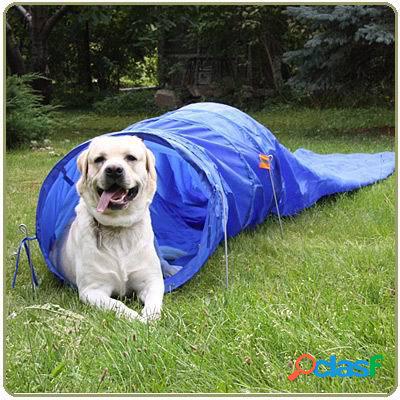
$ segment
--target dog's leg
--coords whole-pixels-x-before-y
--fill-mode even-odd
[[[88,289],[79,293],[80,299],[84,302],[106,310],[111,310],[115,311],[118,316],[122,316],[128,319],[133,320],[138,320],[142,322],[146,322],[144,318],[135,311],[126,306],[125,304],[120,301],[111,298],[107,292],[101,289]]]
[[[138,294],[139,299],[144,303],[144,307],[141,313],[142,317],[147,321],[150,321],[159,319],[161,315],[162,304],[164,292],[164,285],[162,280],[157,279],[157,280],[148,283]]]

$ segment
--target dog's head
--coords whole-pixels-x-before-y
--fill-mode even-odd
[[[115,226],[129,226],[140,220],[151,201],[156,189],[156,176],[154,155],[147,149],[142,140],[136,137],[128,136],[103,136],[95,138],[86,150],[82,152],[78,158],[77,163],[81,176],[77,184],[77,190],[84,201],[89,211],[101,224]]]

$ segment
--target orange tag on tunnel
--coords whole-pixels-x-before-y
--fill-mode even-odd
[[[259,155],[260,160],[259,164],[259,168],[266,169],[270,170],[270,157],[268,155],[260,154]]]

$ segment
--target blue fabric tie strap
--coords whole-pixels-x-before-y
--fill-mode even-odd
[[[155,238],[154,243],[156,252],[160,260],[161,267],[162,271],[164,277],[169,277],[174,275],[182,269],[182,266],[172,264],[168,261],[173,261],[177,259],[186,255],[186,253],[176,248],[168,246],[159,246],[157,241]]]
[[[30,251],[29,242],[34,240],[38,240],[36,236],[29,237],[27,229],[25,225],[22,223],[19,227],[19,230],[26,235],[20,242],[16,255],[16,259],[15,268],[14,274],[12,282],[12,288],[15,288],[16,280],[19,267],[21,251],[23,247],[25,251],[30,269],[32,285],[33,289],[39,286],[38,280],[36,274],[32,260]]]

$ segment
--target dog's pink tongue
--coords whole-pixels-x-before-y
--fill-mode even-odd
[[[119,195],[121,191],[122,192],[120,188],[119,188],[114,191],[103,191],[98,203],[97,208],[96,210],[101,213],[103,213],[107,208],[112,198],[116,195]]]

